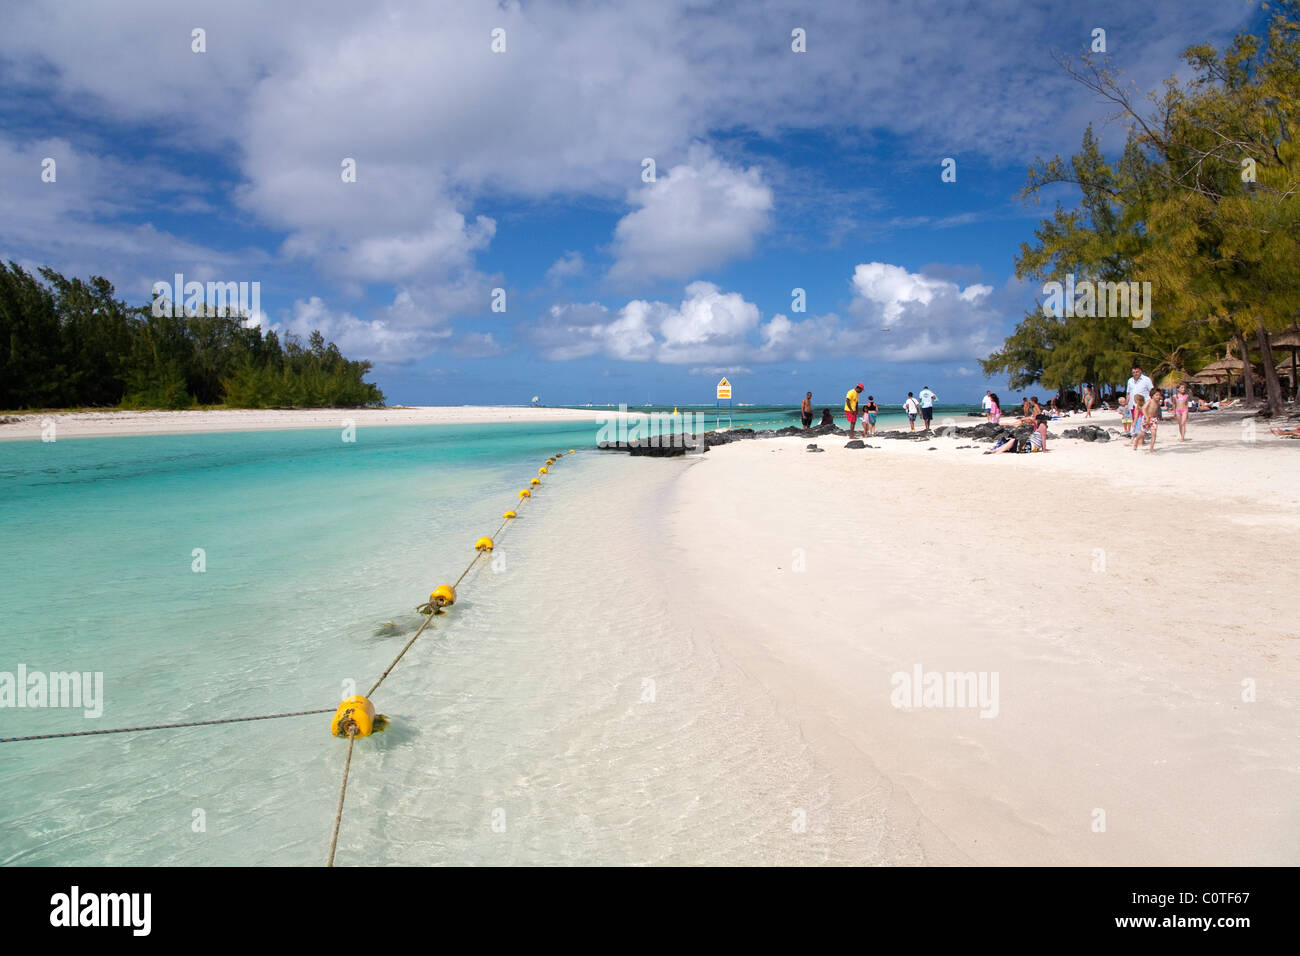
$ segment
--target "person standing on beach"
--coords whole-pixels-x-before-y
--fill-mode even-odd
[[[1179,385],[1174,396],[1174,413],[1177,423],[1181,442],[1186,440],[1186,428],[1189,411],[1190,397],[1187,385],[1184,383]]]
[[[1001,412],[1000,402],[996,394],[989,392],[990,404],[988,411],[988,421],[994,424],[1000,424]]]
[[[982,401],[982,407],[986,417],[986,421],[991,421],[991,417],[992,395],[991,390],[986,390],[986,393]]]
[[[1132,413],[1132,422],[1131,437],[1140,433],[1140,419],[1143,415],[1144,407],[1151,394],[1153,387],[1152,380],[1143,373],[1140,366],[1134,365],[1132,369],[1132,376],[1126,387],[1126,397]]]
[[[915,428],[915,422],[920,409],[919,404],[913,396],[913,392],[907,392],[907,399],[903,405],[904,410],[907,414],[909,421],[909,432],[914,432]]]
[[[858,404],[860,395],[864,390],[864,386],[861,382],[851,389],[846,393],[844,409],[849,426],[849,437],[853,439],[858,415]]]
[[[923,421],[926,431],[930,431],[933,414],[933,406],[938,396],[930,390],[928,386],[924,386],[919,396]]]
[[[1091,418],[1091,409],[1095,399],[1094,394],[1090,385],[1084,384],[1082,397],[1085,408],[1085,418]]]
[[[808,391],[801,404],[801,409],[802,427],[807,430],[811,425],[813,415],[812,402],[812,392]]]
[[[866,414],[866,421],[864,425],[864,434],[874,438],[875,429],[877,421],[878,407],[872,395],[868,395],[867,403],[864,407]]]
[[[1160,390],[1154,390],[1146,399],[1144,407],[1134,413],[1139,415],[1141,420],[1140,424],[1135,420],[1135,436],[1133,442],[1132,449],[1136,451],[1147,436],[1151,437],[1149,451],[1154,453],[1160,414],[1160,402],[1161,394]]]

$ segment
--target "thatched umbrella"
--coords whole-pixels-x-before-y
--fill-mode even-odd
[[[1204,367],[1199,374],[1210,373],[1219,373],[1226,377],[1230,378],[1240,374],[1244,368],[1244,362],[1240,359],[1230,355]]]
[[[1215,371],[1208,368],[1185,380],[1187,384],[1201,386],[1214,385],[1216,388],[1216,400],[1218,396],[1218,386],[1229,377],[1227,372],[1221,371]]]
[[[1292,387],[1292,400],[1296,399],[1297,373],[1297,350],[1300,350],[1300,328],[1294,326],[1272,337],[1270,343],[1274,349],[1288,349],[1291,353],[1291,363],[1290,376]]]

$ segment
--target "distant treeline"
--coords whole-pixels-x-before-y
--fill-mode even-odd
[[[218,403],[237,407],[354,406],[384,403],[380,388],[362,380],[372,367],[370,362],[348,360],[316,330],[304,345],[290,333],[282,342],[275,332],[245,326],[242,316],[227,314],[155,316],[150,305],[130,307],[114,297],[114,288],[105,278],[69,279],[50,269],[39,269],[43,282],[13,263],[0,263],[0,409],[100,406],[175,409]]]

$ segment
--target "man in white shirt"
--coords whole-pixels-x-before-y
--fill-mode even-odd
[[[986,417],[986,421],[990,420],[992,404],[991,390],[987,391],[982,401],[982,407]]]
[[[928,386],[925,386],[919,396],[921,408],[921,412],[926,431],[930,430],[933,413],[933,407],[934,403],[937,399],[937,395],[930,390]]]
[[[903,405],[904,411],[907,413],[909,421],[909,432],[914,432],[915,428],[915,421],[920,409],[919,405],[914,397],[912,392],[909,392],[906,400]]]
[[[1130,437],[1136,435],[1140,429],[1139,420],[1143,406],[1149,397],[1154,386],[1152,380],[1143,373],[1140,366],[1136,365],[1132,369],[1132,378],[1127,382],[1126,391],[1127,401],[1131,409],[1132,423],[1132,429],[1129,433]]]

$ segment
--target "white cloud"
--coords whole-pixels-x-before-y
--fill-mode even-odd
[[[96,156],[60,136],[21,141],[0,134],[0,183],[4,183],[3,213],[0,217],[0,258],[54,268],[71,276],[103,275],[115,284],[119,295],[133,303],[148,301],[154,281],[171,281],[174,271],[183,271],[199,281],[214,279],[251,281],[257,278],[244,270],[266,258],[258,254],[224,252],[159,229],[151,224],[112,221],[124,212],[142,204],[148,209],[158,209],[175,196],[200,192],[208,188],[200,181],[178,174],[152,161],[130,163],[111,157]],[[54,160],[52,183],[41,180],[46,158]]]
[[[739,169],[722,162],[703,146],[691,148],[687,162],[673,167],[654,181],[628,194],[629,202],[640,207],[622,218],[615,228],[613,248],[616,260],[608,275],[618,282],[687,277],[751,253],[759,235],[768,227],[774,197],[757,168]]]
[[[930,361],[967,360],[990,353],[1001,342],[1004,331],[1004,312],[992,301],[993,286],[973,283],[964,288],[954,282],[879,261],[856,266],[851,283],[855,297],[849,309],[858,320],[857,329],[847,334],[863,351],[886,361]]]
[[[585,271],[586,263],[580,251],[571,250],[566,252],[549,267],[546,273],[546,279],[552,283],[557,285],[568,278],[580,275]]]
[[[808,361],[833,355],[859,355],[886,362],[923,361],[967,361],[989,354],[1006,333],[1004,316],[1020,311],[1021,286],[1012,281],[997,295],[991,286],[973,283],[966,286],[890,264],[875,262],[857,266],[851,283],[855,293],[847,318],[830,312],[795,321],[780,312],[763,322],[758,307],[736,292],[724,292],[710,282],[691,282],[680,305],[634,300],[615,312],[598,303],[556,305],[527,332],[548,358],[560,360],[601,354],[611,357],[673,364],[702,363],[692,374],[716,371],[729,363],[751,362]]]
[[[693,368],[687,372],[691,375],[721,375],[752,374],[752,369],[742,366],[710,366]]]

